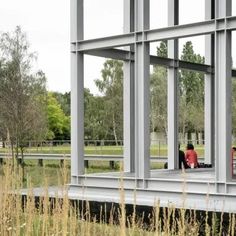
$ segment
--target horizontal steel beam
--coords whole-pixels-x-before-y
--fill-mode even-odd
[[[67,196],[69,200],[79,200],[98,204],[99,202],[103,206],[112,203],[120,204],[121,200],[121,190],[120,183],[122,178],[122,182],[125,186],[122,185],[122,193],[124,197],[121,203],[138,206],[149,206],[154,208],[157,207],[157,202],[159,207],[175,207],[175,209],[181,208],[190,209],[217,212],[221,213],[222,211],[232,213],[236,213],[235,194],[230,193],[224,194],[219,194],[215,193],[214,188],[215,183],[205,181],[201,182],[196,181],[188,182],[188,178],[182,176],[181,181],[174,181],[173,172],[169,172],[172,179],[159,179],[145,180],[147,184],[148,188],[144,189],[138,187],[142,180],[136,180],[135,178],[129,179],[121,177],[119,173],[117,178],[111,179],[108,177],[100,179],[100,176],[90,176],[86,175],[82,181],[90,179],[90,186],[87,180],[86,184],[72,184],[63,188],[54,186],[47,188],[47,191],[42,187],[32,189],[34,197],[43,197],[46,191],[50,199],[65,199],[65,189],[68,194]],[[21,189],[19,193],[23,196],[27,196],[29,193],[29,189]],[[235,191],[236,186],[234,184],[223,186],[231,189],[231,191]]]
[[[211,66],[197,63],[188,62],[180,60],[175,60],[173,59],[160,57],[151,55],[150,58],[150,64],[153,65],[161,65],[167,67],[178,67],[181,69],[185,69],[206,73],[213,73],[213,70]],[[96,56],[109,58],[113,59],[126,61],[129,60],[134,61],[134,53],[128,51],[116,49],[100,49],[102,50],[97,50],[85,51],[86,54]]]
[[[124,50],[116,49],[102,49],[98,50],[94,50],[84,51],[84,54],[89,55],[100,57],[108,58],[117,60],[128,61],[134,61],[134,54],[135,53]]]
[[[160,57],[151,55],[150,58],[150,64],[153,65],[161,65],[167,67],[178,67],[181,69],[185,69],[192,70],[205,73],[213,73],[213,70],[211,66],[197,63],[188,62],[180,60],[175,60],[173,59]],[[129,60],[134,61],[134,54],[135,53],[124,50],[116,49],[102,49],[98,50],[94,50],[86,51],[83,53],[90,55],[101,57],[104,57],[113,59],[126,61]]]
[[[196,71],[210,74],[213,73],[214,73],[214,68],[212,66],[198,63],[194,63],[180,60],[176,62],[180,63],[179,64],[179,68],[182,69],[184,69]]]
[[[205,21],[196,23],[181,25],[163,28],[146,31],[146,41],[152,42],[155,41],[167,40],[171,39],[182,38],[186,37],[202,35],[214,33],[215,31],[215,23],[214,19],[209,21]]]
[[[175,68],[191,70],[206,73],[212,73],[214,72],[212,67],[209,65],[202,64],[198,63],[194,63],[180,60],[176,60],[168,58],[166,58],[155,56],[150,56],[150,63],[153,65],[160,65],[168,67],[175,67]]]
[[[236,198],[235,191],[236,187],[235,184],[223,186],[230,188],[233,193],[221,194],[215,193],[215,184],[211,181],[207,182],[207,181],[198,182],[197,180],[190,182],[187,177],[183,178],[179,181],[175,181],[174,177],[172,172],[168,172],[172,178],[161,178],[149,180],[145,180],[147,188],[139,188],[139,184],[144,180],[122,178],[122,189],[124,196],[124,204],[128,204],[135,205],[156,207],[157,199],[161,207],[173,207],[182,209],[183,207],[187,209],[201,210],[217,212],[223,212],[236,213],[235,196]],[[94,181],[90,180],[90,176],[87,175],[81,180],[85,182],[80,185],[70,185],[69,192],[69,199],[78,199],[97,202],[115,202],[119,204],[121,200],[120,197],[120,176],[113,180],[106,176],[100,180],[100,177],[94,176]],[[53,191],[49,191],[50,197],[55,195],[55,188]],[[43,189],[37,194],[41,197]],[[36,195],[37,191],[33,193]],[[133,193],[135,188],[135,194]]]
[[[107,37],[94,39],[84,40],[76,42],[72,42],[72,51],[84,51],[101,49],[106,48],[112,48],[126,46],[136,43],[149,42],[165,40],[179,38],[202,35],[211,34],[215,33],[216,31],[227,30],[236,30],[236,16],[230,17],[220,19],[205,21],[194,23],[163,28],[150,30],[147,30],[143,32],[136,32],[125,34]]]
[[[77,43],[77,47],[76,45],[75,50],[79,51],[83,51],[94,50],[105,48],[112,48],[116,47],[127,46],[132,44],[136,42],[135,41],[134,33],[128,33],[130,34],[125,34],[107,37],[102,38],[94,39],[79,41]],[[76,42],[72,42],[72,44],[74,43]]]
[[[150,42],[154,41],[158,41],[171,39],[175,39],[189,37],[201,35],[213,34],[217,31],[232,30],[236,30],[236,17],[234,16],[229,16],[231,17],[222,18],[214,20],[211,20],[194,23],[169,27],[159,29],[149,30],[145,32],[144,33],[146,37],[146,41]]]
[[[150,57],[150,64],[153,65],[159,65],[167,67],[176,67],[180,69],[184,69],[189,70],[205,73],[214,73],[214,69],[212,66],[198,63],[194,63],[181,60],[176,60],[169,58],[165,58],[152,55]],[[84,51],[85,54],[95,56],[109,58],[117,60],[130,61],[128,60],[134,61],[134,52],[118,49],[102,49],[98,50],[94,50]],[[232,69],[232,77],[236,77],[236,69]]]

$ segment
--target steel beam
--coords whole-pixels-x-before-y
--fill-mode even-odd
[[[231,31],[225,30],[223,31],[216,31],[215,36],[215,84],[215,97],[216,95],[215,104],[215,116],[216,144],[215,155],[216,161],[215,165],[216,171],[216,182],[223,182],[225,183],[232,179],[231,172],[231,108],[231,75],[232,77],[231,68],[232,63],[231,54]],[[222,18],[231,15],[231,0],[215,0],[216,12],[216,18]],[[220,192],[225,191],[218,188],[215,191]]]
[[[85,40],[72,41],[77,47],[72,50],[81,51],[95,50],[105,48],[112,48],[116,47],[127,46],[133,44],[138,41],[151,42],[164,40],[181,38],[200,35],[212,34],[216,31],[222,31],[226,29],[231,30],[236,30],[236,17],[228,17],[226,18],[220,18],[216,20],[212,20],[194,23],[158,29],[148,30],[143,31],[136,30],[136,32],[132,33],[125,34],[95,39]]]
[[[204,107],[205,111],[204,118],[204,126],[205,148],[205,163],[214,165],[214,110],[214,75],[212,74],[205,74],[204,87],[205,92],[204,95],[205,100],[204,98],[205,103]],[[205,37],[205,63],[211,65],[213,69],[214,63],[214,35],[208,35],[206,36]],[[207,20],[214,19],[215,12],[214,1],[216,0],[205,0],[205,19]]]
[[[177,64],[180,69],[185,69],[208,74],[212,74],[214,73],[214,69],[213,66],[212,66],[205,64],[196,63],[188,62],[180,60],[176,62],[178,63]]]
[[[150,55],[150,64],[153,65],[160,65],[166,67],[176,68],[190,70],[205,73],[210,74],[214,72],[214,68],[212,66],[204,64],[188,62],[186,61],[176,59],[166,58]]]
[[[150,177],[150,163],[149,159],[150,155],[150,138],[149,115],[150,108],[149,93],[150,86],[149,79],[149,67],[150,63],[149,48],[149,43],[145,42],[136,42],[135,45],[135,159],[135,177],[144,179]],[[135,31],[143,31],[149,29],[149,0],[135,0]],[[144,185],[139,187],[146,187]]]
[[[135,128],[134,130],[135,124],[135,119],[134,115],[135,113],[134,92],[135,94],[134,87],[134,60],[125,60],[123,66],[124,79],[123,82],[123,113],[124,117],[123,118],[123,125],[124,149],[124,172],[134,172],[135,170]],[[124,33],[129,33],[134,31],[134,0],[124,0]],[[135,50],[133,45],[125,48],[131,51]],[[128,58],[130,58],[132,54],[131,52],[126,52]]]
[[[124,34],[120,35],[112,36],[101,38],[78,41],[77,44],[76,50],[80,51],[97,50],[97,49],[110,48],[126,46],[128,46],[135,43],[135,34],[133,33],[127,33],[129,34]]]
[[[156,41],[172,39],[201,35],[214,33],[215,29],[215,21],[210,20],[212,21],[207,21],[182,25],[169,27],[165,28],[151,30],[147,32],[146,33],[147,42],[148,41]]]
[[[72,52],[71,55],[71,158],[71,175],[77,175],[84,174],[84,91],[84,57],[83,53],[79,52]],[[83,40],[83,0],[71,0],[71,42],[79,40]],[[75,180],[72,176],[72,183],[76,183],[78,179]]]
[[[167,116],[168,118],[168,169],[178,169],[178,67],[168,67],[168,97],[167,95],[168,104],[167,102],[168,110]],[[178,25],[179,21],[179,0],[168,0],[168,25],[171,26]],[[168,57],[177,60],[178,58],[178,39],[168,40]]]
[[[124,199],[124,204],[133,204],[143,206],[151,206],[156,207],[157,197],[160,202],[160,207],[168,207],[173,206],[176,208],[183,208],[199,210],[219,212],[227,212],[231,213],[236,212],[235,198],[236,184],[227,185],[229,192],[226,194],[215,193],[214,188],[214,180],[203,179],[199,176],[203,175],[204,177],[204,173],[199,173],[199,175],[192,180],[185,179],[176,177],[171,170],[168,174],[173,177],[165,178],[161,176],[157,179],[152,178],[147,180],[147,185],[151,187],[148,189],[144,189],[136,188],[142,180],[132,178],[124,177],[123,183]],[[120,203],[120,194],[119,177],[97,176],[88,176],[87,174],[84,178],[84,182],[81,186],[75,185],[70,185],[69,196],[72,199],[78,199],[99,202],[115,202]],[[53,196],[55,195],[55,189],[49,193]],[[184,190],[184,196],[183,193],[183,186],[187,186]],[[35,193],[35,195],[40,195],[39,193]],[[178,176],[181,176],[180,171]],[[134,195],[134,189],[136,190]]]
[[[194,63],[180,60],[176,59],[166,58],[150,55],[150,65],[159,65],[167,67],[179,67],[179,69],[185,69],[200,72],[209,74],[214,73],[214,67],[206,64]],[[89,55],[108,58],[125,61],[135,61],[133,49],[131,52],[127,50],[115,49],[99,49],[101,50],[97,50],[85,51],[84,53]],[[233,72],[235,76],[236,72],[235,70],[235,73],[232,69],[232,74],[233,76]]]
[[[169,58],[165,58],[152,55],[150,55],[150,65],[159,65],[167,67],[179,67],[179,69],[183,69],[195,71],[208,74],[214,74],[214,65],[195,63],[189,62],[181,60],[177,60]],[[101,49],[97,50],[85,51],[82,53],[89,55],[108,58],[125,61],[133,61],[135,60],[134,56],[134,52],[132,51],[117,49]],[[232,77],[236,77],[236,69],[232,69]]]
[[[100,49],[98,50],[93,50],[85,51],[82,53],[89,55],[101,57],[113,59],[118,60],[127,61],[134,61],[134,56],[133,49],[131,53],[130,50],[112,49]],[[129,49],[129,46],[128,47]]]

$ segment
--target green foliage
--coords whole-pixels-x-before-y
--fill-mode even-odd
[[[57,100],[66,116],[70,116],[70,92],[65,92],[64,94],[59,92],[52,92],[53,95]]]
[[[157,56],[167,58],[167,41],[161,41],[159,48],[158,46],[157,49]]]
[[[63,139],[68,139],[70,126],[70,120],[68,116],[66,116],[61,107],[61,106],[57,100],[53,95],[53,93],[49,92],[47,98],[47,107],[48,127],[48,131],[47,138],[50,139],[60,140]]]
[[[190,102],[195,104],[196,105],[201,105],[203,102],[204,96],[204,83],[203,74],[187,70],[181,70],[180,77],[180,95],[185,96],[186,96],[186,102],[188,103]],[[199,55],[194,53],[193,46],[191,41],[189,41],[184,45],[181,57],[182,60],[190,62],[199,63],[203,64],[204,62],[204,58]]]
[[[150,116],[151,130],[153,132],[163,132],[167,135],[167,69],[163,67],[159,66],[155,66],[150,78],[150,94],[151,104],[150,102],[151,108]]]
[[[180,112],[182,120],[180,127],[181,127],[183,133],[187,132],[200,131],[204,131],[204,74],[187,70],[181,70],[180,75],[179,81],[180,99]],[[181,59],[185,61],[203,64],[204,62],[204,58],[194,52],[193,46],[191,41],[189,41],[184,45],[182,53]]]
[[[88,89],[84,89],[85,105],[85,139],[88,140],[102,140],[106,139],[106,135],[107,133],[105,119],[106,115],[105,98],[100,96],[96,96],[92,95]]]
[[[150,105],[151,109],[150,116],[151,132],[161,132],[166,134],[167,136],[167,68],[157,65],[156,64],[153,68],[153,72],[150,77],[150,101],[151,99]],[[162,57],[167,57],[167,43],[166,41],[162,41],[159,47],[157,47],[157,56]]]
[[[123,138],[123,93],[123,63],[119,61],[115,60],[108,60],[104,63],[104,67],[102,70],[102,78],[95,80],[95,82],[99,90],[103,95],[104,101],[104,105],[105,109],[103,114],[103,123],[106,133],[104,138],[109,139],[118,140]]]
[[[187,70],[181,70],[179,74],[179,124],[181,132],[184,134],[187,132],[198,132],[204,130],[204,81],[203,74]],[[153,73],[151,74],[150,83],[151,109],[150,117],[151,123],[151,132],[155,131],[160,132],[167,133],[167,68],[156,65],[153,69]],[[192,42],[188,41],[184,46],[182,51],[181,60],[197,63],[204,63],[204,58],[194,52]],[[157,56],[162,57],[167,57],[167,41],[162,41],[157,49]]]

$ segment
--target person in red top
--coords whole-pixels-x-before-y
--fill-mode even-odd
[[[185,155],[185,158],[187,163],[190,168],[197,168],[199,166],[198,161],[198,159],[196,151],[195,152],[193,144],[189,144],[188,143],[187,148]]]

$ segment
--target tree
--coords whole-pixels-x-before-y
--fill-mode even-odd
[[[113,60],[108,60],[104,63],[104,67],[102,70],[102,79],[94,80],[99,90],[104,96],[104,107],[105,105],[104,123],[107,127],[104,127],[107,132],[106,137],[112,137],[115,141],[118,146],[118,140],[123,138],[123,68],[123,64],[121,61]]]
[[[64,94],[59,92],[52,92],[53,96],[54,97],[56,98],[62,109],[66,116],[70,116],[70,92],[65,92]]]
[[[20,150],[23,161],[23,153],[27,140],[40,138],[45,135],[46,125],[46,78],[43,72],[39,71],[35,74],[31,73],[32,64],[35,58],[35,54],[29,52],[29,44],[26,35],[22,32],[20,27],[17,27],[13,33],[4,33],[1,35],[0,48],[1,57],[0,78],[0,122],[2,127],[3,136],[8,137],[11,145],[12,154],[18,160]]]
[[[181,70],[179,74],[179,126],[181,131],[184,136],[186,132],[190,133],[192,132],[203,131],[204,127],[204,121],[203,117],[204,111],[204,85],[203,74],[191,71],[185,70]],[[151,131],[164,132],[167,136],[167,68],[155,64],[151,78],[150,85],[151,107],[150,119],[151,121]],[[181,57],[182,60],[191,62],[200,63],[204,63],[204,58],[194,52],[192,42],[189,41],[184,45],[183,50]],[[167,41],[162,41],[157,49],[157,56],[167,58]]]
[[[70,120],[69,116],[66,116],[63,111],[60,104],[59,103],[55,97],[54,97],[52,92],[48,92],[47,99],[47,112],[48,128],[47,139],[61,140],[68,139],[69,139],[70,135]]]
[[[188,70],[181,70],[180,75],[179,83],[180,95],[180,107],[181,121],[180,126],[183,134],[188,133],[188,139],[190,139],[190,133],[195,132],[197,133],[204,130],[204,75],[201,73],[195,72]],[[204,58],[194,52],[193,46],[191,41],[189,41],[184,45],[182,53],[181,59],[185,61],[197,63],[204,63]]]
[[[154,132],[164,132],[166,136],[167,134],[167,68],[157,65],[156,64],[153,68],[153,73],[151,74],[150,81],[150,95],[151,103],[150,101],[151,109],[150,115],[151,131]],[[167,58],[167,46],[166,41],[162,41],[159,47],[157,47],[157,56],[163,57]]]
[[[108,132],[107,127],[105,122],[106,120],[106,113],[105,100],[104,96],[94,96],[94,95],[90,93],[89,89],[85,88],[84,92],[85,102],[85,139],[90,140],[103,140],[107,138],[107,134]]]

